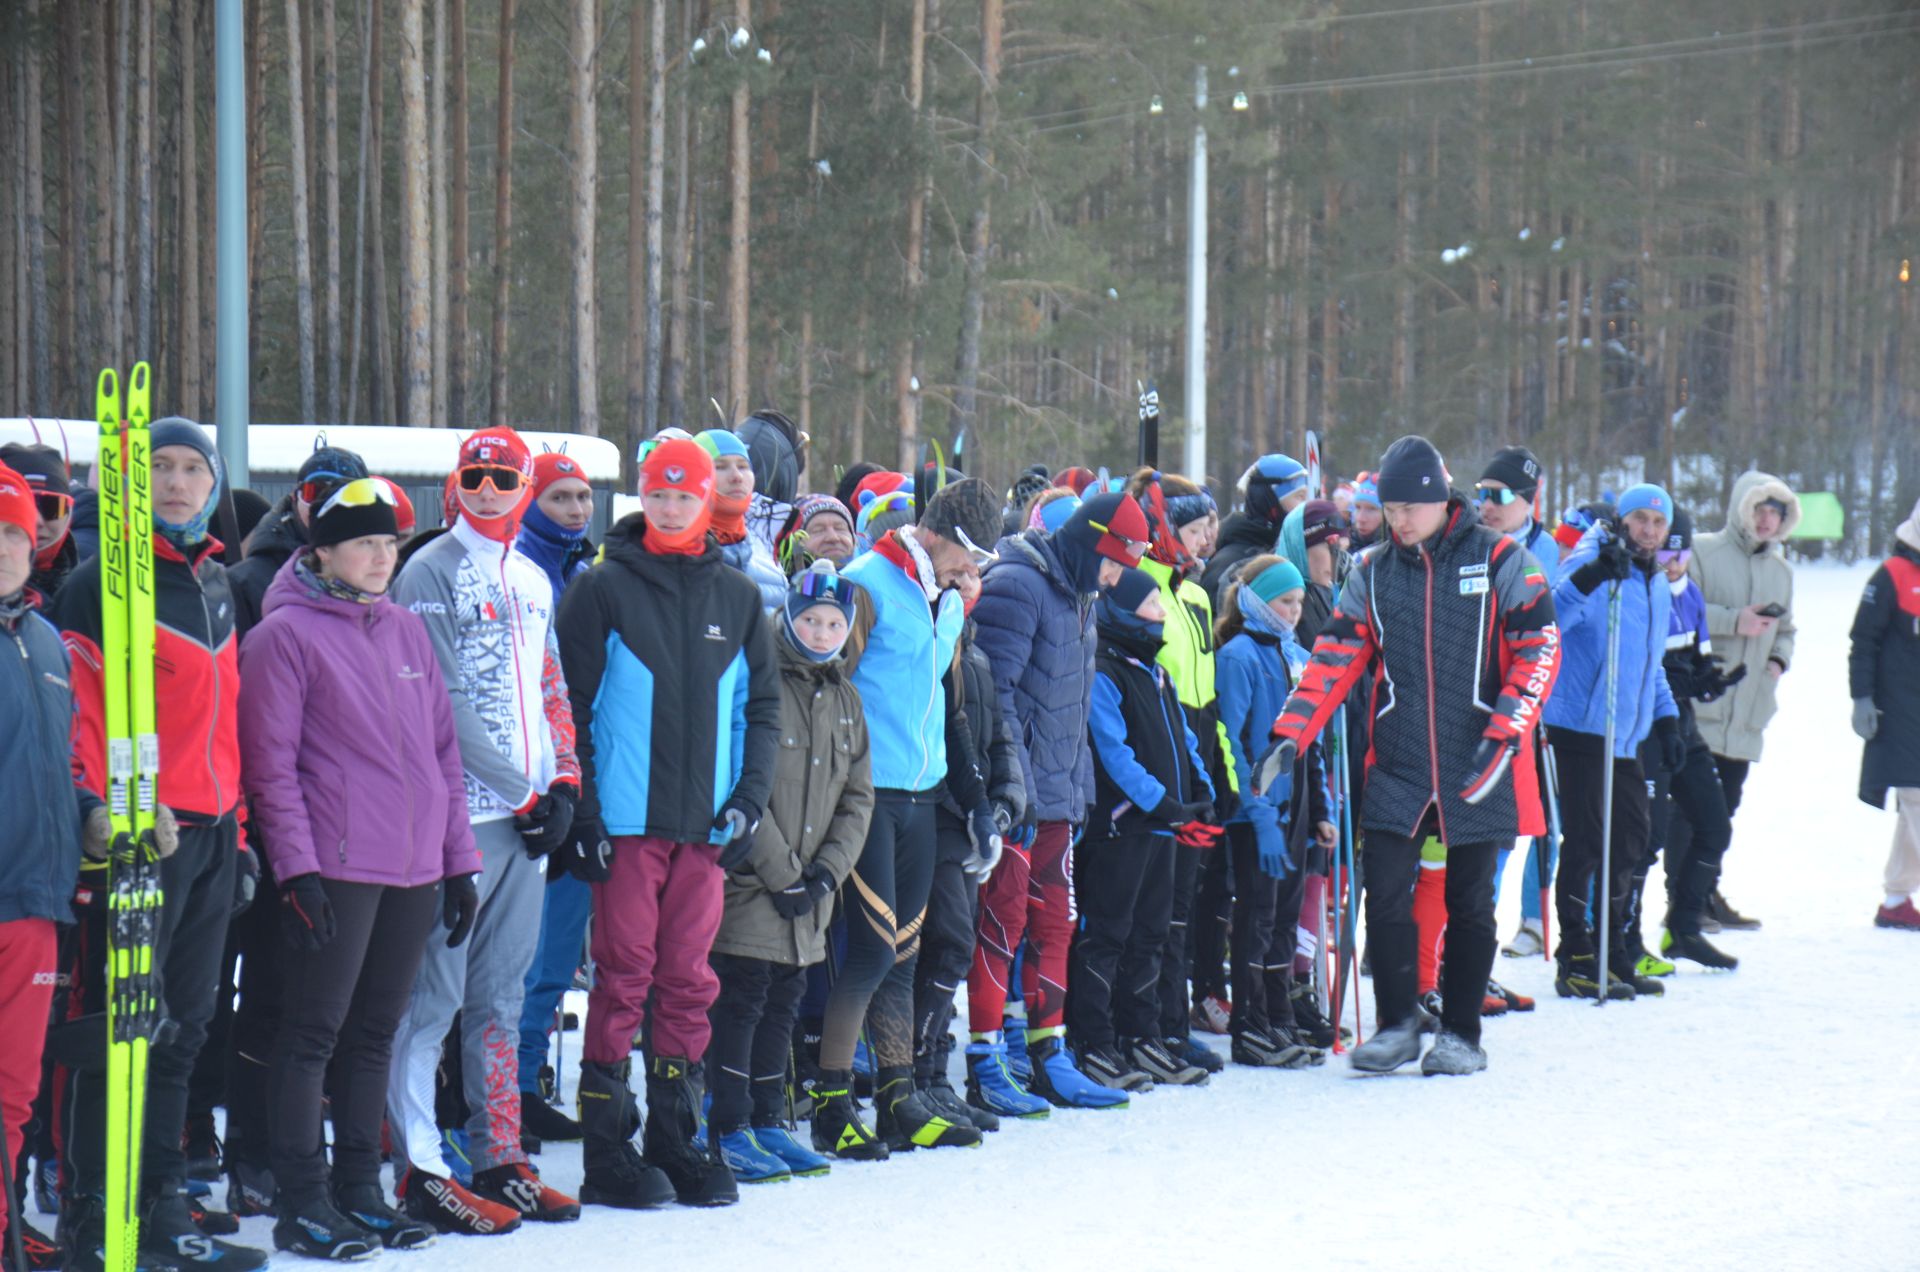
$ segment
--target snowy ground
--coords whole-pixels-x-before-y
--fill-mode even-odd
[[[1547,962],[1500,959],[1495,975],[1541,1001],[1537,1012],[1488,1022],[1489,1072],[1472,1079],[1354,1078],[1340,1059],[1310,1073],[1228,1071],[1203,1089],[1154,1092],[1120,1113],[1060,1113],[1039,1124],[1012,1124],[977,1151],[920,1152],[880,1165],[838,1164],[829,1178],[747,1188],[739,1206],[720,1212],[588,1213],[582,1222],[487,1239],[442,1238],[432,1250],[380,1260],[416,1272],[582,1268],[1091,1266],[1118,1257],[1126,1267],[1293,1265],[1508,1268],[1912,1268],[1920,1265],[1920,1161],[1914,1113],[1920,1014],[1911,1007],[1920,937],[1871,927],[1892,820],[1855,800],[1859,747],[1849,729],[1845,639],[1866,568],[1800,570],[1798,666],[1783,682],[1766,758],[1747,785],[1724,891],[1766,928],[1720,938],[1743,962],[1732,975],[1682,970],[1662,1000],[1595,1008],[1554,999]],[[542,1154],[544,1176],[568,1191],[580,1180],[577,1144]],[[1504,895],[1502,937],[1516,926],[1520,867],[1514,859]],[[246,1238],[270,1246],[267,1221],[248,1221]]]

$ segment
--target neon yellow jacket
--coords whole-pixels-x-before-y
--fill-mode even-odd
[[[1159,584],[1167,617],[1164,628],[1164,643],[1157,662],[1169,672],[1181,702],[1195,722],[1197,733],[1202,722],[1218,734],[1218,744],[1230,786],[1237,792],[1238,783],[1224,729],[1219,722],[1216,704],[1215,661],[1212,606],[1206,590],[1191,578],[1182,579],[1177,588],[1170,588],[1173,568],[1146,557],[1138,566]]]

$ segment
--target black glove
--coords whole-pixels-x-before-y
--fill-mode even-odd
[[[1655,720],[1653,727],[1653,735],[1657,742],[1662,762],[1668,774],[1678,774],[1686,763],[1686,747],[1676,719],[1670,717]]]
[[[826,870],[817,863],[807,863],[800,879],[786,888],[771,893],[771,900],[776,912],[785,919],[796,920],[814,911],[834,891],[832,881]]]
[[[1611,581],[1624,581],[1630,576],[1631,558],[1623,541],[1617,537],[1609,537],[1601,544],[1597,556],[1574,570],[1568,578],[1583,595],[1590,595],[1603,583]]]
[[[575,792],[565,784],[555,784],[548,792],[539,796],[529,811],[516,817],[516,825],[523,837],[523,845],[529,859],[538,860],[560,849],[567,843],[575,809]]]
[[[1710,656],[1705,661],[1706,665],[1697,669],[1690,697],[1699,702],[1714,702],[1746,677],[1745,664],[1736,665],[1731,671],[1724,670],[1718,658]]]
[[[237,916],[249,908],[253,902],[256,894],[260,868],[258,857],[250,848],[243,845],[239,848],[230,913],[230,917]]]
[[[1474,754],[1467,777],[1461,788],[1461,798],[1470,805],[1477,805],[1491,793],[1506,774],[1517,751],[1517,743],[1511,738],[1483,737]]]
[[[727,836],[720,841],[721,849],[717,864],[724,870],[732,870],[745,861],[752,847],[752,840],[761,816],[761,811],[739,796],[730,796],[712,822],[713,831]]]
[[[291,945],[312,952],[323,950],[337,933],[335,914],[318,873],[307,873],[283,882],[280,894],[283,928],[286,938]]]
[[[1152,817],[1176,828],[1195,822],[1211,822],[1212,805],[1209,801],[1178,802],[1167,796],[1152,811]]]
[[[443,919],[450,932],[446,943],[448,948],[456,948],[464,942],[470,933],[477,916],[479,902],[475,874],[447,877],[443,882]]]
[[[551,879],[556,865],[580,881],[591,884],[605,882],[609,879],[613,847],[600,819],[588,817],[574,820],[567,840],[548,867]]]
[[[1224,823],[1232,820],[1241,808],[1241,800],[1238,794],[1225,784],[1224,780],[1215,781],[1217,794],[1214,803],[1214,811],[1220,823]]]

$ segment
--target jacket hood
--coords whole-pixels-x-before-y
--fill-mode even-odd
[[[1920,553],[1920,500],[1917,500],[1913,509],[1906,520],[1894,530],[1895,540]]]
[[[1258,553],[1273,550],[1277,540],[1277,532],[1273,525],[1259,520],[1244,511],[1238,511],[1229,515],[1222,523],[1215,555],[1219,555],[1221,550],[1230,545],[1244,545],[1255,548]]]
[[[1019,534],[1001,540],[996,546],[996,555],[1002,560],[1012,560],[1029,566],[1044,575],[1052,585],[1063,593],[1077,598],[1080,594],[1075,589],[1055,545],[1048,536],[1038,531],[1024,531]]]
[[[785,630],[784,618],[779,614],[769,616],[768,620],[782,675],[813,682],[844,680],[847,668],[846,650],[843,646],[841,654],[830,661],[824,663],[812,661],[798,649]]]
[[[248,537],[244,545],[246,556],[264,555],[282,562],[298,553],[307,543],[307,536],[299,521],[293,506],[293,494],[282,497]]]
[[[1784,542],[1801,521],[1802,511],[1797,495],[1778,477],[1755,469],[1742,474],[1735,482],[1730,499],[1726,527],[1727,532],[1748,551],[1757,551],[1767,545],[1760,542],[1754,530],[1754,514],[1760,504],[1770,498],[1786,504],[1787,514],[1783,519],[1780,531],[1768,542],[1775,543]]]
[[[666,559],[647,551],[642,544],[646,526],[644,512],[634,512],[623,518],[609,529],[602,548],[603,559],[619,561],[630,568],[646,571]],[[701,554],[673,558],[688,563],[718,563],[723,561],[722,552],[716,536],[708,532]]]
[[[300,553],[289,556],[276,573],[266,593],[261,610],[263,618],[286,606],[298,606],[354,620],[380,613],[391,601],[384,594],[369,606],[329,594],[311,575],[300,568]]]

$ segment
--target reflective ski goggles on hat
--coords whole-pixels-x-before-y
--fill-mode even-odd
[[[505,494],[517,493],[524,478],[518,469],[491,465],[476,465],[460,469],[458,474],[460,489],[470,493],[477,493],[490,484],[496,493]]]
[[[397,508],[397,502],[386,484],[373,478],[359,478],[347,482],[332,493],[315,513],[316,517],[324,515],[336,507],[366,507],[378,502]]]
[[[1495,502],[1503,506],[1523,501],[1523,496],[1509,487],[1482,487],[1476,487],[1475,494],[1476,500],[1481,503]]]
[[[35,492],[34,499],[39,518],[48,522],[55,521],[70,515],[73,503],[72,497],[62,492]]]
[[[1691,548],[1686,549],[1662,549],[1655,552],[1655,559],[1658,564],[1664,566],[1676,563],[1685,566],[1691,558]]]
[[[858,591],[858,584],[830,570],[808,569],[797,575],[791,582],[791,589],[810,601],[830,602],[848,606],[853,604]]]
[[[347,479],[346,474],[323,470],[318,470],[308,476],[299,486],[299,499],[310,507],[321,502],[336,483]]]

